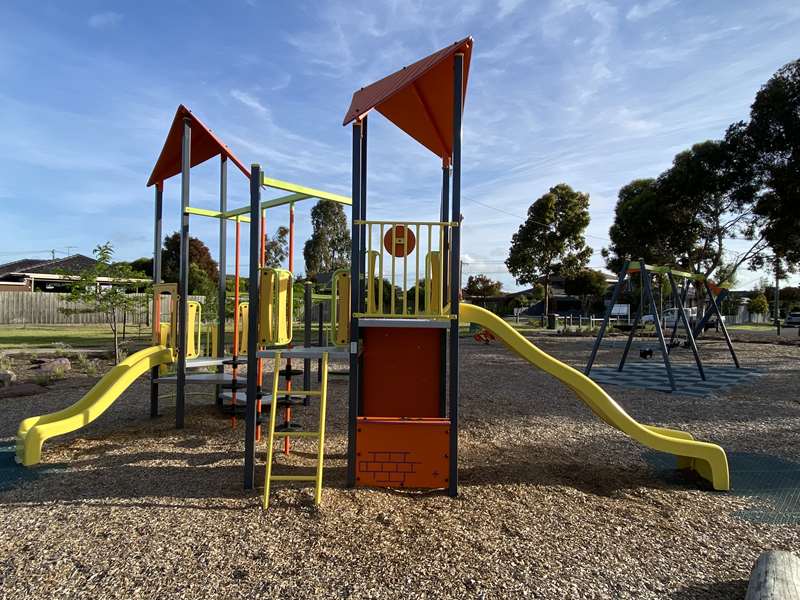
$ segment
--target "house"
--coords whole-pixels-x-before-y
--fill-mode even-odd
[[[62,258],[52,259],[35,259],[29,258],[21,259],[0,265],[0,291],[28,292],[32,291],[55,292],[69,292],[68,280],[71,275],[76,275],[85,269],[94,266],[97,260],[79,253]]]

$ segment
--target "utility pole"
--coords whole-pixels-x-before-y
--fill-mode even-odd
[[[55,249],[51,249],[51,256],[52,260],[55,260]]]
[[[779,289],[780,271],[780,259],[776,254],[774,263],[775,277],[774,306],[775,318],[775,323],[778,337],[780,337],[781,332],[780,315],[780,310],[779,297],[780,293]]]

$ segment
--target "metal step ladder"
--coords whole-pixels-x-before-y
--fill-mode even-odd
[[[270,403],[270,414],[268,430],[268,443],[263,502],[264,509],[268,509],[271,484],[274,481],[315,481],[315,489],[314,500],[316,505],[321,504],[323,472],[327,389],[328,367],[328,352],[323,352],[322,357],[322,372],[321,385],[319,390],[279,390],[280,373],[276,371],[281,359],[281,353],[277,352],[274,357],[274,365],[272,399],[287,395],[311,397],[319,397],[320,401],[319,412],[319,423],[317,431],[300,431],[296,430],[276,431],[277,407],[279,403],[274,401]],[[288,438],[318,438],[318,449],[316,471],[314,475],[272,475],[272,467],[275,438]]]

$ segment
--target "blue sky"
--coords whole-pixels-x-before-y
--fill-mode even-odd
[[[219,135],[246,164],[260,162],[269,175],[349,194],[350,132],[340,125],[354,90],[467,34],[476,38],[465,113],[463,194],[465,274],[483,271],[515,288],[502,264],[509,242],[531,203],[554,184],[564,181],[591,196],[588,242],[596,251],[591,265],[600,266],[618,189],[633,178],[655,176],[669,165],[675,153],[698,141],[721,136],[729,123],[746,118],[756,90],[783,64],[797,58],[800,5],[795,0],[758,2],[653,0],[635,2],[487,0],[419,2],[413,0],[279,3],[259,0],[225,2],[5,2],[0,7],[0,198],[5,218],[0,263],[49,250],[90,253],[95,244],[111,240],[120,258],[131,259],[152,253],[153,189],[144,187],[178,104],[185,103]],[[441,167],[434,156],[377,115],[370,122],[370,218],[436,218]],[[216,208],[218,162],[210,161],[192,171],[192,205]],[[172,179],[165,189],[165,232],[176,230],[179,216],[178,179]],[[216,248],[217,223],[193,217],[192,232]],[[247,181],[231,170],[230,206],[246,203]],[[308,232],[308,205],[298,205],[298,257]],[[270,212],[269,230],[286,221],[286,210]],[[743,271],[739,285],[748,289],[760,274]]]

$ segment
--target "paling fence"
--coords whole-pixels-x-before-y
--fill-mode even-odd
[[[67,302],[68,294],[36,292],[0,292],[0,325],[71,325],[94,324],[101,325],[106,323],[105,314],[97,312],[78,312],[74,310],[82,308],[80,304]],[[124,313],[121,310],[117,316],[118,321],[132,327],[143,326],[150,326],[152,298],[149,294],[131,294],[141,300],[135,309]],[[170,313],[170,296],[163,296],[161,309],[164,316]],[[205,301],[204,296],[190,296],[190,300]]]

